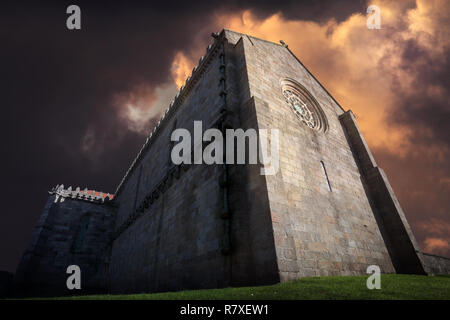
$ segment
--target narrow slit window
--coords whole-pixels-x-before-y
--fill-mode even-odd
[[[330,182],[328,176],[325,166],[323,161],[320,161],[320,162],[322,169],[324,177],[328,191],[332,192]]]
[[[84,242],[85,240],[86,233],[89,225],[90,220],[90,216],[89,215],[85,215],[82,219],[80,223],[80,226],[73,245],[73,250],[75,253],[79,253],[82,251]]]

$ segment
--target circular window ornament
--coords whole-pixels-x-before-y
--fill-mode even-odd
[[[328,127],[327,121],[324,113],[315,98],[300,84],[294,80],[290,79],[285,79],[281,81],[282,93],[288,105],[300,121],[307,126],[312,129],[325,132]]]

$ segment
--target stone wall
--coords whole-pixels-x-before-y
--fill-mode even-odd
[[[170,135],[175,128],[184,128],[189,130],[194,140],[193,130],[194,120],[202,121],[203,131],[216,125],[220,107],[219,68],[218,47],[208,51],[209,57],[204,59],[197,73],[198,80],[189,88],[189,95],[186,89],[179,95],[177,103],[168,113],[152,135],[141,157],[130,172],[130,176],[116,195],[119,206],[109,271],[111,292],[142,292],[225,286],[224,279],[226,264],[225,257],[221,254],[220,243],[223,231],[220,216],[223,201],[218,181],[218,166],[197,165],[175,166],[170,159],[171,144]]]
[[[426,272],[430,275],[450,275],[450,258],[435,255],[426,253],[422,253],[425,268]]]
[[[187,166],[172,166],[169,157],[171,148],[170,135],[175,128],[184,128],[193,133],[194,120],[202,121],[203,130],[214,127],[221,128],[222,122],[231,128],[257,127],[254,105],[249,102],[246,66],[242,43],[228,40],[223,32],[209,49],[192,76],[145,145],[142,152],[129,171],[128,176],[115,196],[119,206],[109,272],[111,292],[140,292],[222,287],[232,285],[272,283],[279,280],[277,269],[265,180],[259,173],[259,166],[231,166],[194,164]]]
[[[390,273],[394,271],[388,252],[378,227],[363,185],[358,167],[339,119],[343,111],[286,47],[243,35],[243,43],[250,89],[248,94],[254,98],[258,128],[279,129],[280,135],[280,169],[276,175],[265,177],[268,193],[278,267],[281,280],[290,280],[305,276],[346,275],[365,274],[367,266],[375,264],[380,266],[383,273]],[[286,103],[282,94],[281,79],[291,78],[306,88],[319,102],[328,121],[328,130],[324,132],[312,130],[299,121]],[[321,165],[321,161],[325,166],[332,190],[328,190],[326,180]]]
[[[67,198],[62,202],[56,200],[57,195],[51,195],[48,200],[43,212],[34,229],[32,239],[19,264],[14,281],[15,285],[15,294],[23,296],[40,296],[78,294],[105,291],[103,275],[106,249],[109,243],[114,221],[114,210],[111,206]],[[81,291],[69,291],[66,286],[66,281],[69,275],[65,273],[69,265],[78,265],[81,270]],[[79,235],[83,219],[89,219],[83,236]],[[74,244],[79,239],[78,245]]]
[[[274,239],[266,181],[265,177],[260,174],[261,165],[256,164],[236,165],[228,165],[229,185],[229,198],[231,217],[231,243],[230,262],[231,266],[230,279],[230,285],[237,286],[257,285],[274,283],[280,281],[277,264]],[[234,113],[233,129],[241,128],[245,131],[249,129],[259,130],[254,98],[250,96],[247,67],[243,38],[239,34],[225,31],[225,35],[230,45],[228,55],[232,57],[226,62],[230,76],[228,84],[228,96],[230,107]]]

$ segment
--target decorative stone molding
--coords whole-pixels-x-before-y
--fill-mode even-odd
[[[143,199],[132,214],[118,227],[114,233],[111,238],[111,242],[118,238],[125,230],[135,222],[138,218],[142,216],[145,212],[154,202],[161,195],[170,188],[174,181],[179,179],[182,172],[188,170],[192,165],[180,164],[182,165],[173,166],[167,170],[165,174],[161,179],[155,186]]]
[[[218,183],[222,190],[223,202],[223,206],[219,217],[223,220],[223,232],[220,245],[222,254],[229,255],[231,251],[231,214],[229,206],[228,194],[229,190],[228,181],[228,171],[227,164],[223,163],[221,166],[222,171],[218,178]],[[226,56],[225,44],[227,43],[227,39],[223,39],[220,48],[220,56],[219,54],[220,62],[219,71],[221,75],[219,82],[219,86],[220,90],[219,95],[221,97],[223,113],[224,115],[220,120],[220,129],[225,137],[227,126],[227,111],[229,110],[227,100],[227,79]],[[223,149],[223,154],[226,158],[226,145],[224,142]]]

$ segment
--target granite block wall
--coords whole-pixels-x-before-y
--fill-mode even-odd
[[[193,136],[194,121],[202,121],[203,131],[216,125],[220,105],[219,86],[220,75],[217,48],[214,48],[208,61],[203,63],[201,80],[195,83],[188,94],[184,93],[182,103],[171,112],[153,135],[152,140],[121,189],[116,194],[116,200],[119,205],[109,271],[110,292],[142,292],[223,286],[224,278],[225,259],[220,250],[222,230],[220,215],[223,200],[218,182],[217,165],[203,165],[175,166],[171,161],[170,154],[173,144],[170,139],[173,129],[182,128],[189,130]]]
[[[280,169],[276,175],[265,177],[267,188],[279,272],[281,281],[294,279],[304,276],[345,275],[365,274],[368,266],[372,264],[379,265],[383,273],[393,273],[394,269],[365,191],[358,167],[339,119],[343,111],[286,47],[250,37],[242,37],[245,54],[249,90],[248,94],[254,98],[258,128],[278,129],[280,133]],[[303,85],[319,102],[328,121],[328,130],[323,132],[312,130],[299,121],[286,103],[282,93],[281,80],[291,78]],[[329,192],[320,162],[324,163],[331,187]]]
[[[427,253],[422,253],[422,257],[424,264],[425,269],[428,275],[449,275],[450,273],[450,258],[446,257],[439,256]]]
[[[394,266],[397,273],[425,274],[424,261],[414,236],[398,201],[383,170],[378,167],[359,129],[354,116],[350,110],[340,116],[344,128],[359,166],[368,199],[370,200],[377,223],[385,242]]]
[[[55,201],[55,195],[51,195],[48,200],[43,212],[34,230],[32,239],[20,262],[14,279],[15,294],[22,296],[50,296],[101,292],[105,291],[103,272],[106,249],[109,243],[114,221],[114,209],[106,205],[71,199],[67,199],[63,202]],[[66,281],[69,276],[66,272],[68,265],[78,265],[81,270],[82,291],[73,292],[67,289]],[[82,241],[78,240],[77,248],[75,243],[80,231],[82,221],[85,217],[89,217],[89,222],[86,227]]]
[[[111,292],[140,292],[218,287],[270,283],[279,281],[265,178],[259,174],[260,165],[228,165],[225,183],[223,167],[218,165],[190,165],[175,169],[181,172],[179,177],[173,178],[169,154],[171,146],[170,135],[175,128],[186,128],[192,133],[194,120],[202,121],[203,130],[219,126],[222,120],[228,128],[257,128],[255,105],[249,94],[246,64],[242,41],[222,33],[223,47],[219,46],[220,40],[216,41],[190,81],[195,81],[193,85],[180,94],[182,102],[169,112],[145,152],[116,196],[116,200],[119,204],[115,238],[113,243],[109,276]],[[229,208],[230,217],[224,217],[224,206]],[[222,95],[226,91],[226,111]],[[221,78],[226,80],[226,89],[221,84]],[[124,198],[135,197],[135,202]],[[221,57],[221,53],[225,54],[225,60]]]

